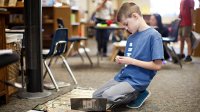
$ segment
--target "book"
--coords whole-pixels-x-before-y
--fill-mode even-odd
[[[9,0],[8,6],[16,6],[17,0]]]
[[[0,6],[4,6],[5,1],[4,0],[0,0]]]

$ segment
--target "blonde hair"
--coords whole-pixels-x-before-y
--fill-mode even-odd
[[[117,21],[120,22],[121,22],[122,17],[129,18],[127,17],[131,17],[132,13],[136,13],[140,15],[141,16],[142,16],[139,6],[132,2],[125,2],[127,3],[123,3],[120,8],[117,14]]]

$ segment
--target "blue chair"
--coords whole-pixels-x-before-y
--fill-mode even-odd
[[[178,56],[173,47],[174,46],[169,46],[169,43],[173,42],[177,42],[178,38],[178,34],[180,22],[180,19],[177,19],[175,20],[171,23],[171,31],[169,32],[169,36],[167,37],[162,37],[163,43],[164,41],[164,46],[166,50],[171,57],[174,63],[178,63],[182,69],[182,64]]]
[[[87,38],[86,37],[74,36],[73,36],[68,39],[68,40],[71,44],[67,53],[66,52],[66,57],[68,57],[72,49],[75,49],[73,50],[77,51],[78,55],[80,56],[82,61],[84,62],[84,60],[80,52],[79,53],[79,49],[75,47],[74,46],[75,43],[80,43],[80,47],[83,48],[84,51],[92,67],[93,65],[93,63],[90,57],[87,52],[85,46],[80,42],[83,41],[87,40]],[[58,18],[57,20],[58,28],[65,28],[63,21],[61,18]]]
[[[54,57],[60,57],[62,60],[69,73],[69,74],[72,78],[75,84],[77,85],[77,82],[67,62],[63,55],[66,53],[68,40],[68,29],[64,28],[60,28],[58,29],[57,29],[52,40],[51,46],[47,54],[44,54],[43,52],[44,65],[46,69],[43,79],[45,78],[47,73],[48,73],[57,91],[59,91],[59,89],[58,84],[57,84],[53,75],[50,69],[51,63],[52,65],[52,59],[53,61]],[[47,59],[50,59],[49,63],[47,65]]]

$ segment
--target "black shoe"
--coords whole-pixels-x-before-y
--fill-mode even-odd
[[[102,56],[104,57],[107,57],[107,54],[105,53],[104,52]]]
[[[185,54],[177,54],[178,58],[181,59],[185,58]]]
[[[192,60],[191,56],[187,56],[184,60],[186,62],[191,62]]]

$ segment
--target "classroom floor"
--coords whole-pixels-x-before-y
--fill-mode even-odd
[[[169,62],[165,65],[161,71],[159,71],[148,88],[151,92],[151,96],[149,98],[141,108],[137,109],[129,109],[122,107],[115,110],[118,112],[125,112],[123,111],[132,112],[200,112],[200,70],[200,58],[193,58],[193,63],[184,63],[182,70],[179,66]],[[96,45],[94,40],[89,40],[88,44],[90,49],[90,54],[94,63],[92,68],[86,58],[84,64],[78,56],[71,57],[67,59],[72,70],[79,83],[78,86],[86,88],[93,88],[95,89],[99,87],[114,76],[119,70],[123,66],[117,64],[113,62],[110,62],[108,57],[103,58],[100,62],[100,66],[97,66],[96,49]],[[0,106],[0,112],[25,112],[31,109],[37,105],[54,98],[67,92],[72,88],[68,87],[66,88],[62,88],[60,92],[50,91],[54,94],[46,98],[30,100],[24,99],[19,99],[16,94],[11,97],[9,103],[5,105]],[[62,64],[59,60],[57,66],[54,65],[53,70],[54,73],[57,73],[56,78],[58,80],[64,80],[68,81],[71,79],[67,76],[67,73],[64,68]],[[109,46],[109,53],[111,50],[111,46]],[[45,80],[48,81],[48,78]]]

